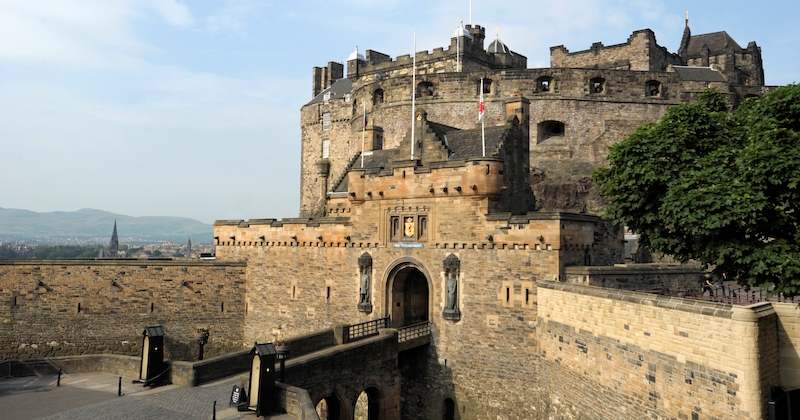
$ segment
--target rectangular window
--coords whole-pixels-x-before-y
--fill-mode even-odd
[[[330,129],[331,119],[330,112],[326,112],[324,113],[323,114],[323,130],[328,130]]]
[[[329,158],[330,150],[330,140],[328,139],[323,139],[322,148],[322,158],[324,159]]]

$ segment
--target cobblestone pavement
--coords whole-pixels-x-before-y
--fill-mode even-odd
[[[119,377],[103,373],[84,374],[62,375],[61,387],[56,386],[57,376],[30,377],[0,379],[0,407],[3,407],[1,417],[8,420],[44,419],[51,420],[74,419],[211,419],[213,414],[213,402],[217,401],[216,419],[221,420],[244,419],[256,419],[254,413],[241,413],[228,406],[232,385],[239,383],[239,375],[196,387],[187,388],[170,385],[148,389],[139,384],[132,384],[132,378],[122,378],[122,396],[117,395]]]

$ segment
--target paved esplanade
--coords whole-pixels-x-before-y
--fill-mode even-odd
[[[240,381],[238,375],[200,386],[188,388],[169,385],[148,389],[139,384],[132,384],[132,378],[122,378],[122,396],[117,395],[119,377],[104,373],[62,375],[61,386],[56,386],[57,376],[28,377],[0,379],[0,417],[7,420],[46,419],[50,420],[67,419],[212,419],[213,401],[217,401],[216,419],[256,419],[255,413],[240,413],[228,405],[232,386]]]

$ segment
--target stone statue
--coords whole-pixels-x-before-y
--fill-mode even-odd
[[[446,286],[447,302],[446,309],[451,310],[456,310],[457,279],[454,272],[449,272]]]
[[[372,281],[372,256],[365,252],[361,256],[358,260],[358,272],[361,273],[361,280],[358,291],[359,295],[358,302],[358,310],[365,313],[369,313],[372,312],[372,305],[370,293],[370,285]]]
[[[367,269],[363,269],[361,276],[360,295],[360,299],[359,303],[366,304],[370,303],[369,289],[370,285],[370,275]]]

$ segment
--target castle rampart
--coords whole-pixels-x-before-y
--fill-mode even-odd
[[[179,360],[195,360],[198,346],[194,341],[194,329],[200,327],[210,328],[211,334],[205,353],[210,357],[241,349],[244,311],[245,265],[240,263],[154,260],[0,260],[0,297],[4,303],[0,307],[0,357],[10,359],[105,353],[139,356],[141,352],[141,333],[146,326],[161,325],[165,328],[166,357]]]

